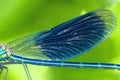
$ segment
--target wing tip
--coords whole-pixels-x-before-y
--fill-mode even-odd
[[[101,19],[101,22],[102,20],[104,24],[106,29],[110,31],[111,32],[114,28],[116,25],[116,19],[112,11],[107,9],[98,9],[93,12]]]

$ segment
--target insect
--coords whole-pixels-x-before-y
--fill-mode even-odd
[[[104,9],[99,9],[92,11],[85,14],[72,19],[65,22],[49,30],[41,32],[37,32],[12,41],[7,43],[8,44],[1,44],[0,47],[0,66],[1,72],[4,68],[6,70],[6,74],[4,80],[6,80],[8,69],[5,65],[10,64],[23,64],[24,67],[28,78],[28,80],[31,80],[31,77],[28,69],[26,64],[40,65],[43,66],[55,66],[60,67],[58,66],[70,67],[81,68],[81,67],[100,68],[120,69],[120,65],[118,64],[101,63],[79,62],[65,62],[61,61],[63,60],[75,57],[84,53],[93,47],[100,42],[107,38],[112,31],[115,26],[116,23],[115,18],[113,14],[110,10]]]

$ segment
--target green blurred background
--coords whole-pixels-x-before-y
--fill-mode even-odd
[[[72,59],[67,60],[70,61],[98,62],[115,63],[120,63],[120,13],[120,0],[0,0],[0,40],[1,44],[2,42],[6,43],[18,37],[29,34],[33,32],[47,30],[65,21],[75,17],[83,13],[99,8],[106,8],[112,10],[115,15],[117,19],[117,25],[115,29],[110,38],[104,41],[98,45],[94,48],[90,50],[86,53],[82,55]],[[33,80],[120,80],[120,71],[116,70],[102,69],[79,68],[80,69],[73,68],[53,67],[48,67],[32,65],[28,65],[31,75]],[[9,73],[7,79],[8,80],[27,80],[27,78],[25,74],[25,72],[22,65],[7,65],[9,68]],[[0,80],[3,80],[3,75],[5,74],[5,70],[0,76]]]

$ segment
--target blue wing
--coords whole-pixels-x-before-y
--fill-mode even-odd
[[[35,33],[12,41],[7,44],[8,46],[11,50],[12,54],[23,57],[28,58],[46,60],[63,60],[69,58],[74,57],[81,54],[85,52],[107,37],[110,33],[115,25],[115,19],[111,11],[102,9],[97,9],[99,10],[96,10],[75,18],[63,23],[48,31],[42,32],[43,33],[39,32]]]
[[[41,37],[41,34],[39,35],[35,38],[35,42],[36,46],[40,46],[41,48],[42,53],[46,56],[53,60],[63,60],[69,58],[74,57],[81,54],[85,52],[96,45],[98,43],[107,37],[108,35],[112,30],[115,25],[115,19],[111,11],[103,9],[99,9],[94,11],[93,11],[83,15],[70,20],[59,25],[54,28],[53,28],[48,32],[44,34],[48,34],[40,39],[38,38]]]

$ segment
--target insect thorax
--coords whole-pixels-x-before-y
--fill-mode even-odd
[[[11,53],[10,51],[5,44],[0,44],[0,61],[4,60],[10,57]]]

